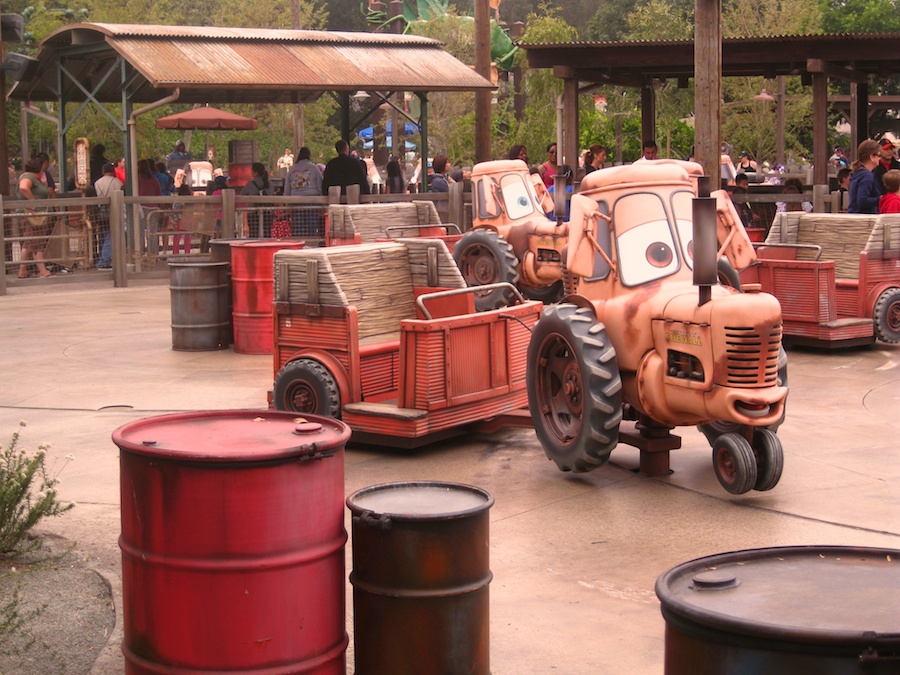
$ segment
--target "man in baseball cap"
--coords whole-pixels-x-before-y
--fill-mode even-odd
[[[881,156],[879,164],[874,168],[873,173],[875,177],[882,194],[886,191],[883,182],[883,176],[887,171],[895,169],[900,169],[900,163],[895,157],[895,146],[893,140],[887,136],[883,136],[879,143],[881,151]]]

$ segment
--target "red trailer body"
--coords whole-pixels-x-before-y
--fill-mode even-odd
[[[854,346],[873,343],[876,339],[892,343],[900,342],[900,215],[828,214],[791,212],[778,214],[764,243],[757,247],[758,262],[741,272],[741,282],[760,283],[763,290],[778,298],[782,308],[784,339],[789,343],[831,347]]]
[[[531,328],[541,315],[542,303],[521,298],[519,304],[487,312],[474,312],[473,295],[480,290],[467,288],[444,242],[436,239],[403,239],[398,241],[295,251],[303,255],[275,255],[275,324],[274,387],[269,400],[276,409],[340,417],[353,428],[354,439],[410,448],[463,431],[465,426],[526,407],[526,358]]]

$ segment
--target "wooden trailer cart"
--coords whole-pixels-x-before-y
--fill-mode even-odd
[[[274,386],[269,402],[275,409],[338,417],[350,425],[355,440],[410,448],[464,431],[466,426],[527,407],[526,356],[532,328],[540,316],[542,303],[519,298],[515,305],[496,310],[475,313],[472,289],[468,289],[444,242],[436,239],[403,239],[389,242],[278,252],[275,257]]]
[[[741,283],[760,283],[763,290],[777,297],[782,307],[784,341],[789,343],[829,347],[841,347],[871,344],[877,339],[890,343],[900,342],[900,215],[891,215],[789,213],[778,213],[764,244],[757,248],[758,262],[741,272]]]

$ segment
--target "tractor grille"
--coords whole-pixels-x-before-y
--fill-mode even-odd
[[[781,324],[769,327],[753,328],[725,327],[727,386],[747,388],[777,386],[778,359],[782,336]]]

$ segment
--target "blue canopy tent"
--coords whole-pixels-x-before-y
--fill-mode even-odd
[[[404,141],[406,151],[413,151],[416,149],[416,145],[408,141]],[[374,144],[372,140],[366,140],[363,145],[365,150],[369,150],[373,149]],[[386,147],[391,150],[392,147],[392,137],[388,136],[386,140]]]
[[[358,133],[359,138],[367,141],[373,138],[374,131],[371,125],[360,130]],[[403,135],[412,135],[418,133],[419,127],[416,125],[409,122],[404,122]],[[392,121],[388,120],[386,123],[386,134],[392,134]]]

